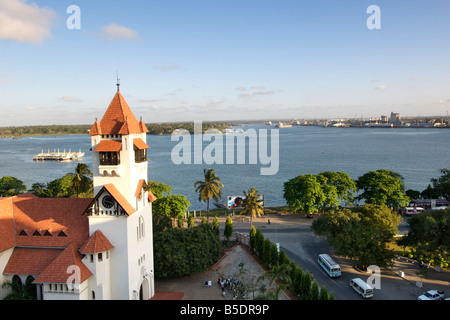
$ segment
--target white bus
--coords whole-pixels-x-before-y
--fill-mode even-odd
[[[327,254],[320,254],[318,257],[318,262],[320,266],[324,269],[329,276],[333,278],[340,277],[341,275],[341,269],[339,265]]]
[[[373,297],[373,288],[368,284],[361,279],[359,278],[355,278],[350,281],[350,287],[351,287],[359,294],[364,298],[369,298]]]

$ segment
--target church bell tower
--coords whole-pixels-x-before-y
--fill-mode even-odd
[[[110,256],[110,268],[109,275],[110,283],[107,287],[102,280],[97,280],[99,284],[96,290],[103,291],[102,296],[112,299],[128,300],[135,299],[150,299],[154,294],[153,257],[152,204],[156,199],[147,186],[148,173],[147,154],[148,146],[146,140],[147,129],[142,119],[138,122],[120,91],[120,84],[117,82],[117,90],[104,115],[100,122],[96,120],[90,131],[93,160],[92,167],[94,191],[94,198],[87,213],[89,217],[89,231],[91,235],[98,230],[110,241],[113,247]]]

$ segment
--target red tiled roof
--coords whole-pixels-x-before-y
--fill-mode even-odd
[[[80,250],[81,253],[86,254],[92,254],[97,253],[104,252],[113,248],[113,246],[103,233],[99,230],[98,230],[93,233],[82,247]]]
[[[93,136],[94,135],[99,135],[103,134],[101,132],[101,128],[100,123],[96,120],[89,133],[89,135]]]
[[[142,119],[142,116],[139,123],[139,124],[141,131],[141,132],[146,133],[150,132],[149,131],[148,129],[144,123]]]
[[[140,138],[137,138],[133,139],[133,141],[134,147],[135,145],[137,149],[142,150],[149,149],[150,147]]]
[[[118,190],[113,184],[109,184],[104,186],[104,187],[125,211],[129,216],[136,212],[136,211],[126,199]],[[101,193],[100,191],[99,194]]]
[[[158,199],[156,197],[149,189],[148,194],[148,200],[153,203],[154,202]]]
[[[88,218],[82,214],[90,204],[93,199],[61,198],[42,198],[22,196],[23,197],[13,197],[16,246],[23,246],[48,247],[65,247],[70,243],[75,242],[79,245],[83,244],[89,236],[89,225]],[[36,231],[40,232],[41,236],[33,235]],[[51,235],[44,235],[48,230]],[[28,235],[22,235],[23,231]]]
[[[13,203],[11,198],[2,198],[0,201],[0,253],[6,250],[15,246],[15,234],[13,214]]]
[[[73,283],[79,284],[83,282],[93,275],[91,271],[86,267],[82,261],[83,256],[77,249],[75,243],[72,243],[47,266],[39,275],[35,280],[34,283],[67,283],[70,279],[74,278],[72,282]],[[75,272],[70,273],[70,269],[67,269],[72,266],[78,266],[80,273],[78,278],[74,277]]]
[[[16,247],[13,252],[4,270],[4,274],[32,275],[39,275],[64,249],[33,248]]]
[[[144,185],[144,183],[146,183],[145,179],[140,179],[138,183],[137,188],[135,193],[135,197],[138,197],[140,193],[141,193]]]
[[[144,132],[142,127],[136,119],[127,103],[121,93],[117,91],[105,113],[101,121],[99,126],[95,123],[91,130],[90,135],[94,135],[101,134],[105,135],[116,134],[129,134],[140,133]]]
[[[118,152],[120,151],[122,147],[122,143],[121,141],[113,140],[101,140],[97,147],[96,146],[95,152]]]

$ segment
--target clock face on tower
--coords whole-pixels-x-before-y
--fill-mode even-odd
[[[115,202],[113,197],[110,195],[105,195],[102,200],[102,203],[105,208],[109,209],[113,207]]]

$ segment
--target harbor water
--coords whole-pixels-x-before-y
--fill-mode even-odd
[[[286,205],[283,196],[283,184],[294,177],[304,174],[316,174],[326,171],[336,171],[345,172],[355,179],[369,171],[384,169],[395,171],[404,177],[405,188],[422,191],[431,183],[430,178],[439,178],[441,168],[450,168],[450,129],[383,128],[333,128],[296,126],[278,129],[273,126],[259,125],[248,125],[243,130],[251,128],[255,130],[268,129],[279,130],[279,155],[278,172],[273,175],[261,175],[262,164],[249,164],[248,155],[245,164],[204,164],[174,164],[171,157],[174,147],[178,145],[179,141],[172,141],[171,136],[147,136],[149,167],[149,180],[162,182],[172,187],[172,193],[185,195],[191,203],[191,210],[205,209],[206,205],[200,203],[194,189],[194,183],[203,178],[203,169],[212,167],[223,183],[222,202],[225,202],[227,195],[241,195],[250,188],[254,187],[265,196],[266,206],[277,206]],[[18,139],[0,138],[0,177],[11,176],[18,178],[29,188],[36,182],[46,183],[74,171],[79,162],[92,165],[92,153],[88,134],[67,136],[23,137]],[[80,150],[86,153],[83,159],[66,162],[42,161],[33,161],[33,157],[42,150]],[[204,148],[211,142],[203,142]],[[248,143],[244,146],[248,152]]]

